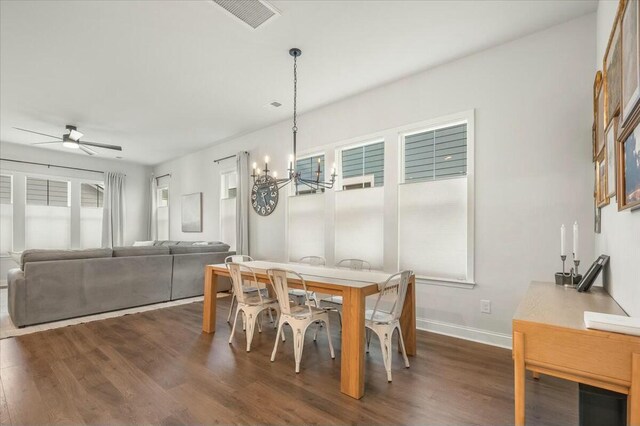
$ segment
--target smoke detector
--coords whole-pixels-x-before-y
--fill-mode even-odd
[[[266,22],[280,15],[280,12],[271,4],[264,0],[211,0],[221,7],[255,30]]]

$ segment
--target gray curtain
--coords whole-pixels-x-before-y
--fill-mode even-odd
[[[148,240],[157,240],[157,180],[153,173],[150,179],[149,203],[148,222]]]
[[[249,199],[250,195],[249,180],[250,171],[249,170],[249,153],[242,151],[237,154],[236,161],[237,178],[236,201],[236,250],[237,254],[249,255]]]
[[[125,199],[125,175],[117,172],[106,172],[105,177],[104,198],[102,236],[102,247],[107,248],[124,245]]]

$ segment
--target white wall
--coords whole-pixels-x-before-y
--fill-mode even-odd
[[[640,316],[640,276],[637,269],[640,264],[640,211],[631,212],[627,210],[618,213],[617,204],[617,199],[613,198],[610,203],[601,209],[601,234],[597,234],[595,240],[595,255],[606,254],[610,256],[610,265],[603,277],[604,284],[608,291],[628,314],[634,316]],[[602,70],[602,61],[616,14],[618,1],[599,1],[597,16],[596,70]],[[591,74],[595,75],[595,71]]]
[[[417,292],[419,326],[457,335],[505,345],[510,345],[511,317],[531,280],[552,281],[554,272],[560,269],[558,231],[560,224],[571,224],[576,219],[582,226],[581,250],[586,260],[593,257],[594,240],[592,230],[591,99],[594,53],[595,13],[377,88],[302,115],[298,122],[300,151],[315,152],[322,146],[417,122],[475,109],[475,175],[476,179],[475,230],[476,286],[473,290],[420,284]],[[272,159],[271,168],[283,173],[291,147],[291,123],[284,122],[157,166],[156,174],[171,173],[171,239],[187,238],[180,231],[180,195],[200,191],[204,193],[204,230],[199,239],[218,239],[219,168],[212,160],[243,150],[250,151],[253,162],[268,154]],[[271,259],[286,259],[286,202],[285,198],[270,217],[250,216],[250,242],[252,257]],[[385,211],[385,241],[397,240],[397,211]],[[387,150],[387,173],[397,176],[397,155]],[[480,314],[480,299],[492,300],[492,315]],[[398,257],[385,247],[385,268],[390,269]],[[397,188],[390,185],[385,187],[385,199],[397,197]],[[326,233],[325,245],[333,245],[330,228]],[[326,165],[333,163],[332,152],[327,151]],[[300,90],[300,104],[304,107],[304,92]]]
[[[152,167],[122,161],[71,154],[54,150],[38,148],[23,145],[0,142],[0,157],[4,159],[11,159],[105,171],[114,171],[126,173],[126,203],[125,244],[130,245],[136,240],[146,240],[148,216],[147,210],[149,181]],[[39,174],[72,178],[84,178],[94,180],[100,180],[104,178],[101,174],[26,164],[22,164],[5,161],[0,161],[0,172],[5,173],[16,172],[30,174]],[[6,270],[16,266],[13,262],[4,257],[0,262],[0,276],[2,280],[6,280]],[[23,250],[24,241],[17,241],[14,237],[14,249]],[[20,220],[14,213],[14,221]]]

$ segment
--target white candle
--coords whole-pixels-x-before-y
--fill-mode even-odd
[[[575,260],[579,260],[578,248],[579,244],[579,227],[577,221],[575,221],[573,227],[573,248],[574,258]]]
[[[268,164],[269,160],[269,156],[265,156],[264,159],[265,164]]]
[[[275,170],[273,173],[273,178],[277,178],[277,173]]]
[[[566,256],[565,245],[566,233],[566,229],[564,224],[563,223],[560,229],[560,244],[561,242],[560,255],[562,256]]]

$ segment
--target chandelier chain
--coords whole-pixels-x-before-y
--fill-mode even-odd
[[[293,126],[292,130],[296,133],[298,129],[297,126],[297,55],[295,55],[294,58],[294,93],[293,108],[294,112],[293,117]]]

